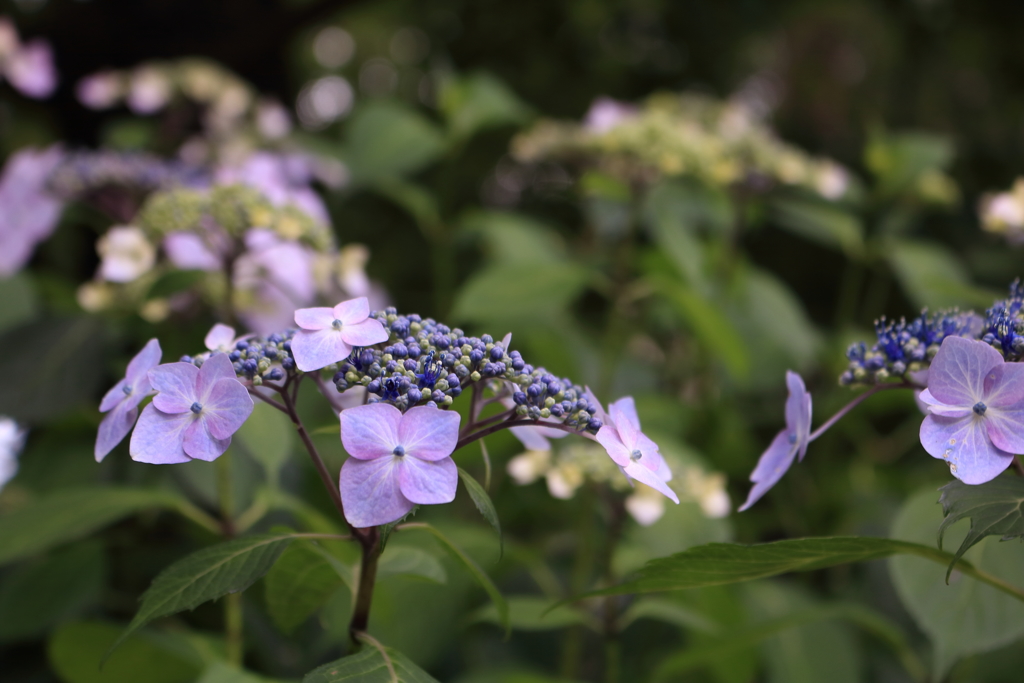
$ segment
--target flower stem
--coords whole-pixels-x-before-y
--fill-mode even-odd
[[[528,418],[516,419],[514,411],[502,422],[481,429],[460,439],[456,446],[456,451],[473,442],[503,429],[519,426],[534,426],[545,427],[563,431],[591,439],[596,438],[592,434],[561,423],[548,422],[541,420],[533,420]],[[495,417],[480,423],[478,427],[499,417]]]
[[[226,654],[228,662],[237,667],[242,667],[244,652],[243,617],[241,592],[226,594],[224,604],[224,621]],[[233,518],[234,502],[232,486],[230,453],[225,453],[216,460],[218,502],[219,502],[223,535],[227,538],[233,537],[236,532]]]
[[[817,429],[809,435],[808,442],[813,441],[819,437],[840,419],[860,403],[869,397],[884,390],[893,389],[916,388],[916,385],[908,382],[889,384],[877,385],[852,399],[849,403],[838,411]]]
[[[367,629],[380,552],[379,538],[379,530],[375,527],[363,530],[364,534],[358,535],[362,551],[359,579],[355,597],[353,613],[349,630],[350,636],[354,643],[359,643],[358,635]]]

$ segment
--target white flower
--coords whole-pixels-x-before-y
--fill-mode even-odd
[[[523,453],[511,459],[505,469],[518,485],[529,485],[536,481],[547,473],[551,466],[551,450],[528,450]]]
[[[18,467],[17,457],[21,450],[24,443],[25,431],[19,427],[13,419],[6,417],[0,417],[0,489],[13,478],[17,471]]]
[[[115,226],[97,241],[97,250],[102,260],[99,272],[103,280],[122,283],[133,281],[150,270],[154,266],[156,258],[156,248],[148,240],[140,228],[133,226]]]

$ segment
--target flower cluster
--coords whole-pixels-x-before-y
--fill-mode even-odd
[[[998,350],[1007,361],[1019,361],[1024,355],[1024,288],[1018,280],[1011,284],[1009,295],[1007,299],[995,302],[987,311],[980,339]]]
[[[814,158],[783,142],[740,101],[718,101],[702,95],[663,95],[652,96],[641,108],[603,98],[596,101],[582,124],[563,122],[543,121],[513,142],[513,153],[519,161],[530,162],[553,158],[575,160],[598,166],[607,173],[631,181],[648,182],[659,176],[689,176],[716,187],[742,183],[756,189],[778,184],[804,187],[830,200],[840,199],[851,189],[852,179],[847,171],[831,160]]]
[[[988,194],[983,197],[980,204],[979,212],[983,228],[990,233],[1003,235],[1010,244],[1017,245],[1024,243],[1024,178],[1018,178],[1010,190],[1005,192]]]
[[[178,187],[204,187],[210,184],[209,172],[202,167],[175,160],[166,160],[151,154],[135,151],[93,150],[80,150],[64,153],[59,163],[47,179],[47,187],[52,193],[66,201],[83,199],[109,188],[119,188],[139,197],[153,191]]]
[[[50,96],[57,87],[58,77],[53,61],[52,49],[45,39],[36,39],[23,43],[13,23],[7,17],[0,17],[0,77],[5,77],[13,87],[26,96],[35,99],[42,99]]]
[[[0,242],[0,277],[7,277],[19,271],[28,261],[37,243],[49,237],[57,225],[64,204],[47,190],[47,181],[53,171],[61,162],[62,153],[58,146],[43,150],[25,149],[17,152],[9,158],[0,177]]]

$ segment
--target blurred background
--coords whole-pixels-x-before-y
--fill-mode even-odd
[[[891,535],[932,544],[941,515],[933,491],[950,477],[917,443],[920,414],[905,391],[875,396],[811,447],[809,457],[748,513],[733,512],[747,495],[749,472],[783,422],[786,369],[800,371],[813,395],[816,425],[853,397],[839,382],[851,342],[874,339],[873,322],[944,308],[985,309],[1021,272],[1024,191],[1010,191],[1024,160],[1024,7],[1004,2],[901,1],[433,0],[2,0],[0,7],[24,46],[43,38],[51,47],[56,83],[34,89],[11,68],[0,88],[0,157],[60,144],[62,171],[44,182],[63,210],[50,235],[0,282],[0,410],[27,431],[17,473],[0,493],[0,520],[33,501],[83,487],[173,487],[202,509],[216,509],[212,470],[188,465],[175,472],[132,463],[124,444],[99,466],[91,455],[100,398],[147,339],[159,336],[166,360],[202,350],[205,331],[217,320],[270,333],[281,316],[265,307],[234,315],[199,267],[176,260],[167,242],[143,279],[109,277],[110,227],[140,225],[154,243],[170,230],[156,200],[190,173],[282,193],[328,231],[303,228],[303,243],[332,264],[302,305],[346,293],[498,338],[509,332],[525,359],[594,389],[603,402],[635,395],[643,426],[672,461],[681,506],[646,505],[561,441],[549,455],[530,455],[506,432],[487,440],[495,471],[489,488],[507,536],[502,558],[468,498],[422,514],[457,538],[517,604],[514,634],[505,642],[483,595],[459,567],[438,562],[382,579],[370,631],[442,680],[470,683],[602,680],[601,645],[584,615],[541,621],[540,605],[624,576],[647,560],[711,541],[755,542],[814,535]],[[1019,681],[1024,612],[974,622],[949,609],[949,594],[922,595],[908,588],[939,573],[910,561],[876,563],[623,604],[623,680],[781,681]],[[133,641],[131,659],[94,667],[159,569],[211,539],[172,513],[149,510],[119,518],[73,542],[0,566],[0,678],[14,682],[224,681],[210,665],[221,613],[209,604]],[[260,583],[246,593],[247,666],[257,675],[290,681],[344,651],[345,590],[300,618],[282,617]],[[301,454],[263,454],[255,434],[242,438],[233,466],[239,515],[268,487],[280,486],[329,516],[330,504]],[[270,181],[249,163],[260,154],[305,160],[297,176]],[[630,518],[613,542],[603,497],[625,499]],[[1019,548],[990,560],[1021,584]],[[345,458],[336,436],[317,437],[333,469]],[[295,523],[296,511],[270,510],[256,528]],[[142,159],[140,168],[177,179],[146,184],[124,159]],[[484,477],[480,450],[471,445],[458,464]],[[310,422],[329,427],[333,416],[309,397]],[[0,202],[0,245],[16,214]],[[428,545],[408,540],[410,558]]]

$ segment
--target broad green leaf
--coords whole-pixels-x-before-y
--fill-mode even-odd
[[[555,630],[577,625],[583,625],[598,631],[598,624],[590,615],[571,607],[564,605],[549,611],[550,600],[539,596],[510,596],[507,600],[509,612],[509,622],[512,630],[531,631]],[[477,610],[471,618],[475,621],[493,623],[500,626],[501,622],[494,604],[488,604]]]
[[[101,545],[95,541],[89,541],[58,550],[44,558],[26,563],[4,577],[0,585],[0,641],[13,641],[30,639],[41,635],[53,624],[98,603],[105,581],[106,563]]]
[[[234,667],[224,662],[215,662],[204,670],[202,675],[195,683],[276,683],[275,679],[266,678]]]
[[[34,500],[0,517],[0,565],[30,556],[63,543],[80,538],[138,511],[155,508],[176,508],[182,505],[183,499],[169,492],[152,490],[117,488],[91,488],[59,491]]]
[[[325,604],[332,594],[342,586],[351,583],[351,570],[314,543],[302,542],[294,544],[283,552],[266,575],[264,582],[264,593],[267,610],[274,622],[283,633],[290,633]]]
[[[4,302],[0,309],[0,332],[27,322],[36,314],[38,307],[38,297],[28,273],[22,272],[7,278],[0,278],[0,302]]]
[[[566,255],[565,244],[555,230],[541,222],[525,215],[512,212],[488,210],[475,210],[466,213],[461,220],[461,228],[468,232],[478,234],[483,238],[487,255],[496,262],[533,264],[542,263],[553,263],[563,260]]]
[[[505,600],[494,584],[478,564],[436,528],[426,523],[411,523],[403,526],[403,529],[417,529],[426,531],[432,534],[452,557],[465,567],[487,593],[495,607],[499,622],[508,633],[510,629],[509,616],[509,609]]]
[[[936,243],[895,239],[886,242],[885,254],[903,289],[914,304],[919,307],[948,308],[960,306],[969,307],[985,307],[991,304],[993,294],[972,285],[964,266],[949,249]]]
[[[776,200],[772,206],[775,217],[780,226],[793,233],[827,247],[840,250],[852,258],[861,258],[864,253],[864,231],[860,221],[856,216],[840,208],[823,202],[800,199],[789,198]]]
[[[964,518],[970,518],[970,529],[956,552],[947,572],[947,580],[955,563],[966,551],[987,536],[997,535],[1007,540],[1024,536],[1024,478],[1013,476],[1003,476],[981,485],[967,485],[956,479],[939,489],[942,493],[939,499],[945,516],[938,530],[938,540],[941,549],[946,530]]]
[[[268,572],[280,555],[294,539],[294,534],[282,535],[259,535],[237,539],[202,549],[178,561],[160,573],[142,597],[142,605],[130,624],[114,647],[140,628],[154,619],[194,608],[204,602],[216,599],[226,594],[242,591]]]
[[[438,683],[436,680],[399,652],[391,648],[384,648],[388,659],[376,648],[364,644],[364,649],[360,652],[324,665],[307,674],[303,679],[303,683]]]
[[[121,626],[104,622],[66,622],[51,635],[48,645],[48,658],[53,669],[64,683],[189,683],[193,683],[201,670],[202,662],[187,640],[174,636],[144,631],[136,633],[126,640],[118,651],[103,663],[104,656],[123,630]]]
[[[447,574],[442,563],[433,555],[418,548],[403,546],[391,546],[380,558],[378,568],[378,578],[383,578],[389,576],[409,576],[421,578],[439,584],[444,584],[447,580]]]
[[[572,598],[633,593],[644,593],[695,588],[741,582],[793,572],[816,570],[843,564],[879,559],[898,554],[914,555],[945,565],[952,559],[953,555],[928,545],[893,539],[865,537],[818,537],[749,545],[715,543],[696,547],[673,555],[648,562],[633,579],[617,586]],[[965,563],[959,566],[961,571],[1024,602],[1024,590],[998,577]]]
[[[1024,606],[988,586],[967,578],[966,562],[992,575],[1019,582],[1024,564],[1024,546],[1019,543],[1000,543],[994,539],[989,539],[968,549],[946,585],[946,567],[933,565],[914,557],[897,557],[890,560],[890,570],[901,601],[933,643],[933,680],[941,680],[950,666],[963,656],[993,649],[1024,636]],[[909,499],[896,517],[892,531],[895,538],[924,543],[934,543],[942,515],[933,489],[923,491]],[[953,543],[960,542],[968,532],[966,520],[945,529],[946,538]]]
[[[624,629],[639,619],[650,619],[674,625],[682,628],[696,630],[708,633],[718,633],[721,629],[717,623],[703,614],[686,606],[660,598],[643,598],[633,602],[620,617],[620,628]]]
[[[451,136],[456,139],[467,139],[482,129],[523,123],[530,115],[530,109],[501,81],[490,73],[478,72],[464,77],[451,78],[442,83],[439,95],[439,107],[447,120]]]
[[[268,404],[257,400],[253,413],[236,433],[233,437],[251,457],[261,464],[272,487],[276,488],[280,470],[293,451],[295,431],[288,417]]]
[[[37,422],[62,413],[96,396],[103,373],[104,330],[99,320],[88,315],[73,318],[43,319],[5,331],[0,337],[0,377],[4,378],[0,390],[0,413],[27,422]]]
[[[948,138],[932,134],[919,132],[891,133],[874,133],[865,149],[865,161],[867,166],[878,178],[880,192],[884,195],[896,194],[904,190],[928,171],[945,169],[951,162],[954,154],[954,148]]]
[[[436,238],[443,227],[440,212],[437,201],[431,193],[419,185],[394,178],[387,178],[374,183],[373,189],[403,209],[412,217],[423,234],[429,239]]]
[[[579,264],[516,263],[491,265],[479,271],[465,283],[455,303],[453,315],[458,318],[486,323],[501,323],[548,320],[563,312],[584,290],[591,275],[589,269]]]
[[[494,529],[498,535],[502,554],[503,552],[503,537],[500,522],[495,508],[489,496],[483,486],[477,482],[473,476],[460,467],[458,470],[459,476],[476,507],[484,518]]]
[[[344,148],[344,160],[351,170],[354,182],[369,182],[398,177],[419,171],[439,158],[444,150],[443,134],[436,125],[412,109],[395,101],[371,101],[356,109],[348,123]]]

